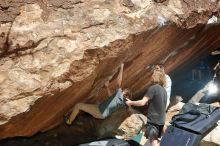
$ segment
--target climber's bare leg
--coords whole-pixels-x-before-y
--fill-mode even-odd
[[[98,119],[103,119],[103,118],[99,109],[99,106],[95,104],[78,103],[77,103],[74,107],[70,116],[66,122],[68,123],[66,124],[71,124],[75,119],[79,112],[79,111],[83,111],[90,114],[94,117]]]

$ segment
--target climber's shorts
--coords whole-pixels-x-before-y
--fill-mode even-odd
[[[147,123],[146,132],[146,136],[150,141],[151,142],[154,140],[158,140],[159,137],[160,139],[163,129],[164,125],[159,125],[152,123]]]

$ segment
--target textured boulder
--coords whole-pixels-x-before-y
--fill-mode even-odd
[[[126,109],[123,109],[118,112],[115,112],[111,117],[104,121],[99,124],[97,124],[96,129],[99,130],[95,133],[97,133],[97,137],[106,137],[113,136],[118,138],[127,140],[132,139],[135,135],[139,134],[141,130],[144,131],[144,128],[147,122],[147,117],[135,110],[131,109],[130,110]]]
[[[214,16],[219,17],[219,12],[220,2],[214,0],[210,1],[198,0],[167,0],[166,2],[158,4],[151,0],[141,1],[140,0],[120,1],[95,0],[87,1],[82,0],[40,1],[33,0],[29,1],[0,1],[0,12],[1,16],[0,21],[0,71],[6,73],[6,80],[0,86],[0,139],[17,136],[30,136],[40,131],[46,131],[62,123],[63,117],[76,102],[85,102],[98,103],[103,100],[106,94],[102,87],[105,81],[116,74],[118,68],[121,62],[125,62],[125,67],[122,86],[131,88],[137,95],[141,94],[147,85],[151,69],[150,65],[158,62],[165,63],[168,72],[174,71],[179,67],[198,59],[201,56],[205,56],[214,50],[220,47],[220,27],[218,23],[206,25],[209,19]],[[110,87],[114,90],[114,77],[112,78]]]

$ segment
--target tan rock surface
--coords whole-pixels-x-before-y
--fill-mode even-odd
[[[197,24],[206,24],[209,18],[214,14],[219,18],[219,1],[189,0],[184,1],[174,0],[170,0],[164,3],[160,4],[155,3],[151,0],[144,1],[136,0],[132,0],[132,3],[117,1],[91,0],[92,1],[76,0],[70,1],[66,0],[60,1],[32,1],[16,1],[0,2],[0,14],[2,14],[0,28],[0,71],[7,72],[7,77],[4,83],[0,85],[0,139],[17,136],[30,136],[40,131],[45,131],[54,127],[62,123],[64,114],[77,102],[100,102],[106,94],[101,88],[106,80],[110,77],[114,75],[120,63],[125,62],[125,68],[123,82],[123,87],[129,87],[138,94],[142,92],[147,84],[150,70],[149,65],[158,62],[165,63],[169,72],[196,59],[200,56],[205,56],[213,50],[220,47],[220,26],[213,24],[206,26]],[[114,88],[114,78],[111,83],[112,90]]]

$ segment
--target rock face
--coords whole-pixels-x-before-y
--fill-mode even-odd
[[[97,133],[97,137],[101,137],[101,138],[105,137],[109,137],[111,136],[116,137],[122,139],[128,140],[132,139],[135,135],[139,134],[140,130],[144,131],[144,128],[147,122],[147,117],[139,112],[135,110],[121,109],[120,112],[116,112],[109,118],[99,124],[97,124],[96,129],[99,130],[95,133]]]
[[[38,1],[34,0],[28,1],[18,1],[6,0],[0,2],[0,13],[2,17],[0,19],[0,71],[6,73],[6,79],[0,86],[1,90],[0,99],[0,139],[17,136],[30,136],[40,131],[46,131],[62,123],[64,114],[76,103],[80,101],[83,102],[98,103],[103,100],[107,93],[101,88],[108,79],[108,78],[115,75],[120,64],[124,61],[125,65],[122,87],[129,87],[137,95],[141,94],[147,85],[151,69],[150,65],[158,62],[165,63],[168,72],[175,71],[179,67],[198,59],[199,56],[203,56],[220,47],[220,27],[218,23],[206,25],[209,19],[214,15],[219,18],[220,1],[216,0],[209,1],[199,0],[168,0],[163,3],[158,4],[151,0],[142,1],[138,0],[124,1],[90,0],[91,1],[77,0],[62,0],[58,1],[46,0]],[[113,76],[110,87],[114,90],[115,88]]]
[[[30,138],[25,138],[25,137],[17,139],[16,138],[1,140],[0,143],[1,146],[30,146],[34,145],[39,146],[70,146],[97,140],[97,138],[115,137],[119,138],[128,139],[132,138],[139,133],[146,124],[147,118],[142,114],[134,110],[131,111],[127,108],[122,108],[117,111],[119,112],[114,112],[110,117],[104,120],[96,119],[89,115],[83,114],[85,115],[79,115],[72,125],[70,126],[63,124],[53,129],[43,133],[40,133]]]

